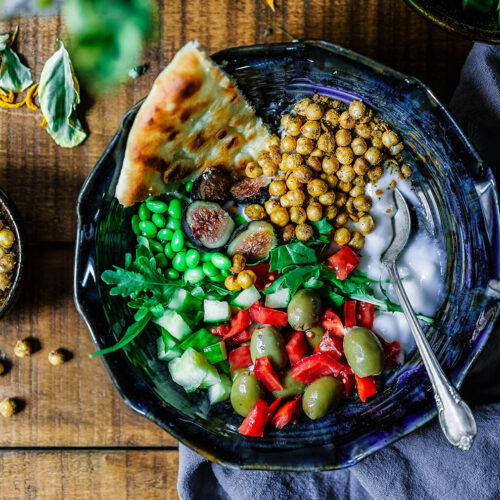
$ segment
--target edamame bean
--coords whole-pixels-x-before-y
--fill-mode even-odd
[[[204,262],[202,268],[205,275],[209,277],[213,277],[219,274],[217,268],[210,262]]]
[[[197,267],[199,262],[200,262],[200,254],[197,250],[193,249],[191,249],[187,251],[186,258],[186,262],[188,267],[191,268],[195,268]]]
[[[166,272],[168,278],[173,279],[178,279],[180,275],[179,272],[172,268],[169,268]]]
[[[159,228],[161,228],[165,227],[166,223],[166,219],[164,215],[156,213],[153,213],[152,218],[151,218],[153,223]]]
[[[180,219],[182,214],[182,207],[181,203],[179,199],[173,198],[170,202],[169,206],[168,207],[168,212],[170,216],[176,219]]]
[[[201,256],[201,261],[204,262],[211,262],[212,256],[212,254],[210,253],[203,253]]]
[[[180,272],[184,272],[185,271],[187,267],[186,262],[186,252],[180,252],[175,255],[175,256],[172,261],[172,267],[176,270]]]
[[[151,239],[147,240],[149,241],[150,247],[154,254],[155,253],[163,253],[163,246],[158,241]]]
[[[155,259],[158,267],[159,267],[163,269],[167,267],[168,265],[168,261],[164,253],[157,253],[159,254],[155,255]]]
[[[144,220],[139,223],[139,228],[145,236],[149,238],[153,238],[156,236],[157,230],[156,226],[150,221],[144,221]]]
[[[169,241],[171,240],[173,236],[173,232],[171,229],[165,228],[158,231],[157,239],[164,241]]]
[[[167,221],[167,223],[166,227],[174,231],[177,230],[179,230],[181,227],[181,221],[172,217],[169,217]]]
[[[133,229],[134,234],[139,235],[141,234],[141,230],[139,228],[140,219],[138,215],[136,214],[132,216],[131,221],[132,231]]]
[[[151,217],[151,213],[149,209],[147,207],[145,203],[142,203],[139,208],[138,213],[138,215],[141,220],[141,221],[145,221],[149,219]]]
[[[160,200],[148,200],[145,202],[147,207],[151,212],[161,214],[167,211],[168,209],[168,205],[164,202]]]
[[[164,248],[164,252],[167,257],[167,258],[172,259],[175,257],[175,252],[172,250],[171,243],[167,243]]]
[[[181,230],[177,229],[179,230],[174,231],[172,238],[171,245],[173,252],[177,252],[181,251],[184,247],[184,236]]]
[[[230,268],[232,264],[230,259],[226,255],[219,253],[215,253],[211,254],[211,261],[214,266],[219,269],[224,270],[228,269]]]
[[[191,269],[187,269],[184,273],[184,280],[188,283],[194,284],[199,282],[204,279],[205,276],[201,267],[196,267]]]
[[[185,186],[185,189],[187,193],[190,193],[192,189],[193,183],[192,181],[188,181]]]

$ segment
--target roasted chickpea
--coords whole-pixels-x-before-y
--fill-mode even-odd
[[[328,191],[325,193],[320,195],[318,198],[319,203],[325,206],[329,206],[333,204],[335,200],[335,192],[333,191]]]
[[[348,213],[351,215],[356,213],[356,209],[354,207],[353,202],[353,198],[351,197],[350,196],[347,200],[345,207],[346,208]]]
[[[394,145],[389,148],[390,154],[394,156],[399,154],[404,148],[404,146],[402,142],[401,142]],[[0,233],[1,235],[1,230]]]
[[[265,202],[265,210],[268,215],[270,215],[274,207],[279,206],[279,200],[275,199],[270,199]]]
[[[377,167],[371,168],[366,175],[371,183],[376,184],[383,174],[383,170],[382,167],[378,166]]]
[[[339,208],[343,207],[346,204],[347,200],[347,196],[345,192],[336,192],[335,205]]]
[[[307,161],[306,163],[313,171],[317,172],[321,172],[322,170],[322,159],[316,156],[310,156]]]
[[[366,141],[362,138],[361,137],[358,137],[354,138],[351,144],[351,148],[353,149],[354,154],[358,156],[362,156],[366,151],[367,149],[367,145]]]
[[[337,217],[338,210],[336,206],[332,205],[326,207],[325,214],[326,217],[328,221],[335,219],[336,215]]]
[[[339,168],[339,164],[340,166],[339,160],[335,157],[325,157],[322,161],[322,168],[325,173],[329,175],[334,174]]]
[[[268,151],[264,150],[261,150],[257,155],[257,160],[258,164],[262,167],[265,162],[270,161],[271,161],[271,155]]]
[[[297,177],[292,173],[287,177],[286,182],[286,184],[287,188],[291,190],[300,188],[302,184],[298,181]]]
[[[370,234],[374,229],[375,228],[375,224],[373,219],[371,215],[368,214],[361,216],[358,222],[359,229],[362,234]]]
[[[349,113],[351,117],[357,120],[361,119],[365,115],[367,110],[366,106],[363,102],[356,100],[354,100],[350,102],[349,107]]]
[[[280,121],[281,124],[283,128],[286,128],[286,126],[291,118],[292,118],[292,115],[290,114],[286,114],[284,115],[283,115]]]
[[[345,225],[348,221],[349,218],[347,213],[345,212],[340,212],[335,218],[334,224],[337,228],[345,226]]]
[[[305,155],[310,154],[314,147],[314,142],[310,139],[306,137],[298,137],[297,142],[296,151],[301,155]]]
[[[338,181],[339,183],[337,176],[334,174],[330,174],[332,175],[328,175],[326,180],[330,188],[334,188],[338,185]]]
[[[382,132],[379,130],[374,130],[372,133],[371,141],[371,145],[376,148],[378,149],[382,149],[383,147],[382,136]]]
[[[257,163],[253,162],[249,162],[246,166],[245,168],[245,172],[246,176],[250,178],[254,178],[258,177],[263,174],[262,173],[262,169]]]
[[[323,117],[323,119],[326,123],[332,127],[336,127],[339,123],[339,113],[334,109],[331,109],[327,110]]]
[[[56,366],[62,365],[66,360],[64,351],[60,349],[54,349],[56,350],[51,350],[48,355],[48,360],[51,365]]]
[[[282,160],[282,156],[281,154],[279,145],[275,146],[271,145],[273,146],[269,146],[268,150],[270,157],[271,161],[279,165]]]
[[[309,204],[306,211],[308,219],[311,221],[317,221],[321,220],[322,216],[322,212],[323,210],[321,204],[317,202],[312,202],[314,203]]]
[[[328,184],[324,181],[320,179],[312,179],[307,185],[307,190],[309,194],[310,195],[314,197],[320,196],[328,191]]]
[[[355,128],[355,134],[364,139],[370,139],[372,130],[370,126],[366,124],[357,124]]]
[[[260,220],[266,217],[266,213],[264,208],[261,205],[257,204],[250,204],[252,205],[247,205],[244,210],[245,213],[250,219],[255,220]]]
[[[276,175],[279,169],[278,165],[270,160],[267,160],[262,166],[262,173],[267,177],[272,177]]]
[[[372,146],[366,151],[364,156],[367,161],[372,165],[374,166],[378,164],[382,159],[382,154],[380,150]]]
[[[285,135],[281,141],[281,148],[286,152],[290,152],[296,149],[297,141],[294,137],[288,135]]]
[[[352,183],[350,182],[339,182],[338,187],[342,192],[347,193],[352,189]]]
[[[410,166],[406,164],[403,164],[401,167],[401,171],[402,175],[406,178],[410,177],[412,174],[412,170]]]
[[[300,117],[296,116],[292,116],[287,121],[286,126],[283,127],[288,135],[296,137],[300,134],[302,125],[302,121]]]
[[[318,149],[319,149],[324,152],[329,153],[333,151],[335,147],[335,140],[333,135],[329,132],[324,132],[319,138],[317,143]]]
[[[365,187],[363,186],[356,185],[352,187],[353,188],[349,191],[349,195],[353,198],[356,198],[357,196],[364,195],[365,193]]]
[[[237,283],[241,288],[245,289],[249,288],[254,284],[256,279],[256,275],[252,271],[247,270],[240,272],[237,276]]]
[[[231,272],[236,274],[244,270],[246,265],[246,257],[241,254],[235,254],[233,257],[232,262],[232,266],[230,269]]]
[[[283,228],[282,235],[282,237],[285,242],[291,240],[295,235],[295,225],[290,223]]]
[[[1,401],[0,402],[0,414],[4,417],[9,417],[16,413],[16,406],[15,400],[11,399],[5,399]]]
[[[336,132],[335,136],[335,140],[338,146],[348,146],[352,141],[352,136],[350,131],[346,129],[340,129]]]
[[[284,195],[287,191],[287,186],[285,182],[286,181],[279,180],[275,180],[270,183],[269,188],[269,194],[272,196],[279,196],[277,197]]]
[[[365,195],[361,195],[355,198],[354,197],[353,203],[354,207],[359,211],[361,211],[365,212],[370,210],[372,206],[372,202],[371,198]]]
[[[14,241],[14,234],[10,229],[4,228],[0,230],[0,244],[2,248],[9,249],[13,245]]]
[[[290,220],[296,224],[301,224],[305,222],[307,218],[307,215],[305,209],[301,207],[297,206],[292,206],[290,209]]]
[[[22,358],[30,356],[32,352],[32,346],[31,342],[27,339],[23,339],[25,340],[18,340],[14,348],[14,353],[17,357]]]
[[[398,136],[395,132],[391,130],[388,130],[383,133],[382,138],[382,142],[385,147],[389,148],[393,146],[399,142],[399,140]]]
[[[227,276],[224,282],[224,284],[227,290],[232,291],[237,291],[241,290],[241,285],[238,283],[236,275],[230,275],[228,276]]]
[[[348,111],[344,111],[340,116],[339,121],[340,126],[345,129],[350,129],[354,128],[356,124],[356,120],[350,115]]]
[[[295,189],[291,190],[287,193],[287,197],[290,202],[290,206],[301,206],[304,202],[306,197],[305,194],[303,190],[299,188],[300,189]]]
[[[322,158],[324,155],[323,151],[318,148],[315,148],[310,154],[311,157],[315,157]]]
[[[311,104],[313,103],[312,99],[308,97],[301,99],[295,103],[294,108],[295,112],[300,115],[305,115],[307,107]]]
[[[337,229],[334,234],[334,238],[333,238],[336,243],[341,246],[348,244],[351,238],[351,235],[350,230],[344,227],[340,227],[342,228]]]
[[[336,156],[340,163],[344,165],[352,163],[354,158],[353,150],[348,146],[346,147],[338,147],[336,150]]]
[[[276,135],[272,135],[268,137],[265,142],[265,147],[269,150],[270,147],[279,147],[281,142],[279,137]]]
[[[303,164],[303,158],[300,154],[296,153],[292,153],[287,156],[286,161],[286,165],[289,170],[293,170],[299,166]]]
[[[362,249],[364,245],[365,241],[364,237],[361,233],[357,231],[353,231],[351,234],[351,238],[349,242],[348,243],[351,248],[358,251]]]
[[[337,175],[339,181],[344,182],[350,182],[354,179],[356,175],[354,170],[352,166],[350,165],[344,165],[338,170]]]
[[[313,102],[306,107],[305,111],[305,115],[307,119],[307,120],[311,121],[312,120],[320,120],[322,117],[324,113],[323,107],[319,104]]]
[[[295,228],[295,234],[298,240],[301,241],[307,241],[312,238],[314,233],[313,229],[309,224],[301,223]]]
[[[362,118],[358,119],[361,124],[369,123],[372,119],[373,115],[373,110],[369,108],[367,108],[367,110],[365,114]]]
[[[317,121],[307,121],[302,127],[301,129],[301,133],[306,137],[313,140],[317,140],[321,134],[321,127],[319,122]]]
[[[357,175],[353,181],[353,183],[355,186],[359,186],[363,187],[366,185],[366,181],[364,176],[362,175]]]
[[[302,183],[306,183],[310,181],[311,180],[313,176],[312,171],[309,167],[303,165],[296,168],[293,175],[297,178],[298,181]]]
[[[277,208],[283,207],[286,208],[291,207],[291,204],[289,199],[287,195],[288,195],[288,193],[280,197],[280,206],[278,207],[274,207]],[[274,209],[273,209],[269,215],[271,215]]]
[[[365,158],[357,158],[354,163],[353,167],[354,171],[357,175],[361,175],[361,176],[366,174],[370,168],[370,164],[368,162]]]
[[[289,221],[289,214],[286,208],[284,207],[276,207],[272,212],[270,218],[272,223],[281,227],[283,227],[287,225]]]

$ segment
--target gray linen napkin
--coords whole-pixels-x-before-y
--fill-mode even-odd
[[[469,402],[475,405],[474,411],[478,426],[478,434],[472,449],[466,453],[456,449],[447,443],[436,420],[430,424],[369,457],[349,469],[320,473],[278,473],[259,471],[237,471],[210,463],[181,444],[178,485],[181,500],[198,499],[274,500],[345,499],[458,499],[463,500],[500,499],[500,327],[497,326],[480,358],[466,380],[462,393]],[[476,44],[463,69],[460,82],[450,106],[457,119],[495,173],[500,172],[500,158],[496,149],[500,143],[500,47]]]

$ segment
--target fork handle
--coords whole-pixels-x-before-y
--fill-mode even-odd
[[[443,432],[451,444],[463,450],[470,449],[477,431],[475,419],[469,407],[462,399],[454,387],[448,380],[434,354],[415,314],[400,279],[395,262],[384,262],[401,305],[414,337],[432,385],[440,423]]]

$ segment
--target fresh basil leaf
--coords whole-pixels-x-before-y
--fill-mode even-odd
[[[0,37],[0,52],[2,59],[0,70],[0,88],[7,91],[20,92],[25,90],[32,85],[33,82],[30,69],[21,62],[18,55],[9,46],[10,34],[2,34]]]
[[[44,66],[40,77],[39,92],[40,109],[47,122],[46,130],[60,147],[74,147],[82,143],[88,137],[76,115],[76,108],[80,101],[79,85],[75,75],[71,61],[62,41],[58,40],[59,48],[47,61]]]
[[[333,230],[333,226],[328,222],[326,218],[322,218],[321,220],[317,221],[311,221],[309,222],[312,227],[321,235],[325,235],[329,233],[329,232]]]

